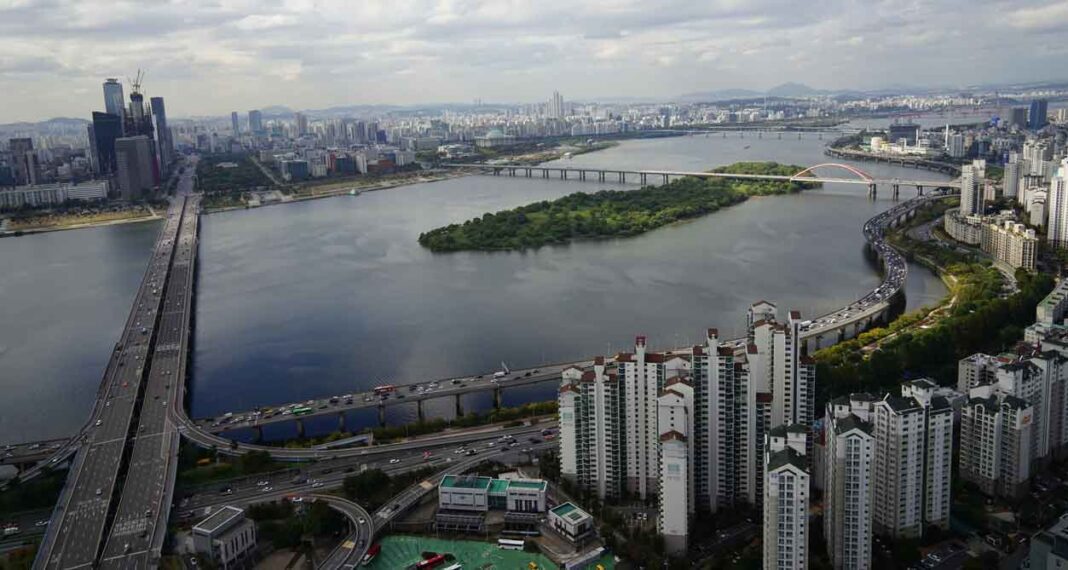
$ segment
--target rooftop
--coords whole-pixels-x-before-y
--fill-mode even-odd
[[[463,489],[480,489],[484,490],[490,487],[492,479],[488,477],[472,476],[466,476],[446,475],[441,482],[440,487]]]
[[[229,526],[230,524],[244,515],[244,510],[233,506],[227,505],[214,512],[202,521],[193,527],[194,532],[199,532],[209,534],[215,534]]]
[[[552,513],[560,517],[568,520],[572,522],[578,522],[591,517],[590,515],[572,503],[568,502],[557,506],[551,510]]]

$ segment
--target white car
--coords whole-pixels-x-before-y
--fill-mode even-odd
[[[391,464],[397,464],[401,462],[400,459],[396,458],[393,458],[389,460],[390,465]]]

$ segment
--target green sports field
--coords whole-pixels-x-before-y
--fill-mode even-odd
[[[440,570],[458,562],[463,565],[463,570],[527,570],[532,568],[529,564],[533,562],[538,570],[558,570],[558,566],[554,564],[544,555],[510,550],[499,549],[493,542],[445,540],[411,536],[388,536],[379,541],[381,548],[380,553],[368,568],[372,570],[402,570],[411,567],[422,559],[421,552],[429,552],[451,554],[456,558],[437,568]],[[614,566],[609,562],[602,562],[606,570],[611,570]]]

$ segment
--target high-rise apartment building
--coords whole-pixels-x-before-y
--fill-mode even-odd
[[[763,498],[763,569],[796,570],[807,568],[809,554],[808,547],[808,521],[810,486],[810,475],[806,452],[807,445],[803,428],[787,428],[781,426],[769,432],[765,444],[764,470],[765,476]]]
[[[1020,194],[1019,190],[1021,174],[1021,164],[1017,155],[1013,152],[1013,158],[1004,165],[1003,186],[1002,194],[1004,198],[1020,201]]]
[[[108,78],[103,85],[103,91],[106,113],[120,117],[120,121],[125,113],[125,100],[121,83],[116,78]]]
[[[626,414],[623,390],[615,371],[606,369],[604,357],[597,357],[593,371],[584,372],[576,368],[565,370],[559,398],[561,474],[585,489],[595,492],[599,499],[617,499],[623,495],[625,473],[624,469],[626,448],[623,431]]]
[[[233,111],[231,114],[231,125],[232,131],[235,136],[240,134],[240,128],[239,115],[237,111]]]
[[[875,479],[873,494],[873,525],[876,531],[894,538],[920,537],[927,526],[948,527],[951,499],[953,436],[953,409],[945,398],[938,396],[924,403],[915,398],[888,394],[872,404],[873,435],[875,440],[874,472],[880,474]]]
[[[982,215],[984,210],[983,201],[983,195],[985,180],[985,160],[974,160],[972,164],[961,166],[961,181],[960,216],[965,217],[971,215]]]
[[[992,223],[985,223],[982,228],[981,249],[992,256],[997,261],[1016,269],[1034,270],[1037,256],[1038,238],[1034,230],[1028,228],[1023,224],[1007,220],[1000,224]]]
[[[976,484],[984,493],[1016,499],[1026,495],[1031,471],[1034,425],[1032,421],[1033,409],[1029,404],[1019,398],[1001,393],[994,384],[985,384],[973,388],[969,393],[969,399],[961,412],[960,449],[959,469],[961,478]]]
[[[834,568],[863,570],[871,568],[873,506],[872,502],[874,489],[873,468],[875,443],[870,422],[853,413],[848,397],[828,404],[825,422],[826,436],[826,452],[824,488],[824,533],[828,554]],[[866,418],[870,416],[866,403],[859,412]]]
[[[295,115],[295,120],[296,132],[297,136],[303,136],[308,134],[308,121],[307,117],[304,113],[296,112]]]
[[[1048,195],[1046,208],[1048,216],[1047,231],[1047,241],[1052,247],[1060,249],[1068,248],[1068,158],[1062,160],[1060,167],[1052,178]]]
[[[694,390],[686,378],[677,376],[666,381],[665,386],[657,400],[660,449],[659,454],[658,500],[660,507],[658,515],[658,530],[664,538],[668,551],[677,554],[684,554],[687,549],[687,543],[689,520],[695,509],[694,492],[694,472],[690,466],[694,455]]]
[[[947,135],[945,143],[946,145],[946,153],[953,158],[964,158],[967,154],[967,149],[965,145],[965,138],[963,134],[958,132],[955,132]]]
[[[1024,142],[1022,150],[1022,159],[1026,161],[1029,167],[1023,174],[1032,176],[1043,177],[1046,172],[1046,164],[1053,160],[1053,147],[1047,139],[1031,139]]]
[[[554,91],[547,104],[546,111],[546,115],[548,118],[559,119],[563,118],[566,113],[565,105],[563,97],[558,92]]]

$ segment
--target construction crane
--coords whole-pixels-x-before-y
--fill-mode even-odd
[[[131,85],[132,89],[132,93],[140,94],[142,84],[144,76],[144,72],[140,69],[138,69],[135,78],[131,79],[127,77],[128,81]]]

